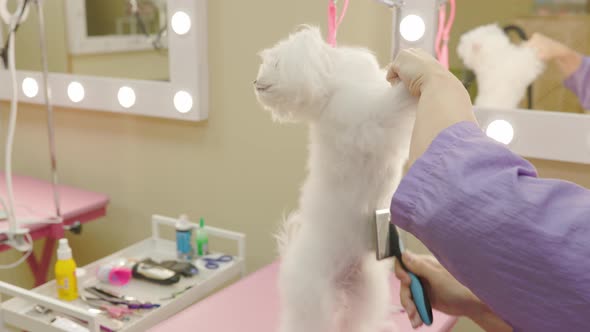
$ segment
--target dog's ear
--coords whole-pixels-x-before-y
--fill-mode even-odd
[[[295,30],[295,32],[291,34],[290,38],[291,44],[295,49],[293,50],[301,52],[302,50],[313,51],[320,51],[324,49],[327,45],[322,36],[319,28],[317,27],[306,25],[299,25]]]
[[[318,27],[305,26],[298,32],[294,34],[293,47],[290,51],[288,56],[290,59],[284,63],[290,67],[291,73],[291,77],[297,77],[299,82],[299,92],[301,97],[309,101],[314,100],[316,101],[327,94],[329,89],[328,84],[329,78],[332,72],[333,62],[333,53],[334,49],[325,42]]]
[[[281,106],[289,111],[289,115],[294,120],[310,119],[317,116],[318,106],[324,103],[327,99],[333,86],[330,81],[333,66],[334,50],[323,40],[319,28],[305,26],[300,27],[299,31],[291,34],[288,39],[280,42],[277,47],[276,64],[280,79],[280,91],[287,97],[288,105]]]

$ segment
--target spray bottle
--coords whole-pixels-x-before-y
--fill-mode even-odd
[[[198,256],[202,257],[208,254],[208,236],[207,232],[205,228],[204,219],[202,216],[200,219],[199,228],[198,228],[196,237],[197,251]]]
[[[78,298],[78,291],[76,275],[76,264],[72,257],[72,252],[67,239],[64,238],[59,240],[57,252],[58,259],[55,266],[56,283],[58,292],[58,298],[62,300],[71,301]]]
[[[193,229],[186,215],[181,215],[178,220],[176,224],[176,236],[177,254],[179,260],[187,261],[192,260],[194,254],[194,250],[192,244],[192,235]]]

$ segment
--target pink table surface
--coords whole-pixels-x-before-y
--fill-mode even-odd
[[[278,325],[279,298],[276,283],[278,268],[278,263],[276,262],[254,273],[217,293],[199,302],[148,330],[149,332],[188,331],[221,332],[276,332]],[[440,332],[450,331],[456,323],[457,318],[434,311],[434,325],[420,328],[420,331],[429,332],[435,331]],[[393,328],[385,332],[398,332],[413,331],[405,313],[399,313],[392,316],[398,328]],[[395,304],[399,304],[399,282],[392,277],[392,296]]]
[[[48,220],[55,215],[54,198],[51,184],[49,182],[29,177],[13,175],[13,188],[15,203],[15,212],[17,219]],[[64,225],[68,225],[76,221],[83,223],[94,220],[105,215],[109,199],[107,195],[79,189],[64,185],[59,185],[58,190],[60,197],[60,206]],[[45,282],[51,258],[55,249],[55,242],[64,235],[63,224],[36,223],[23,226],[29,229],[33,240],[46,238],[41,259],[37,260],[34,254],[30,255],[27,261],[35,277],[35,284],[40,285]],[[0,196],[8,205],[4,173],[0,177]],[[0,221],[0,232],[4,232],[9,228],[6,219]],[[0,252],[12,248],[0,244]],[[0,234],[0,240],[5,238],[5,234]]]
[[[13,178],[13,187],[15,202],[16,219],[48,219],[55,215],[54,201],[52,187],[49,182],[29,177],[15,175]],[[59,185],[58,190],[60,197],[60,206],[63,219],[67,223],[77,221],[79,217],[87,213],[106,207],[109,201],[108,196],[102,194],[79,189],[64,185]],[[4,201],[8,204],[6,191],[5,178],[3,174],[0,177],[0,195]],[[48,224],[33,224],[27,227],[32,230],[45,227]],[[8,229],[8,225],[6,221],[0,221],[0,232],[4,231]],[[89,220],[78,220],[84,222]]]

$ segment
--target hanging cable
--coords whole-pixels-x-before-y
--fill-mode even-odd
[[[47,111],[47,118],[48,136],[50,157],[51,177],[52,188],[54,200],[55,212],[56,217],[62,222],[62,217],[60,205],[60,197],[58,187],[58,178],[56,154],[53,113],[53,109],[51,89],[49,78],[48,57],[46,36],[43,7],[40,0],[34,0],[37,9],[39,32],[39,37],[41,56],[42,72],[44,97]]]
[[[4,46],[0,52],[0,57],[2,58],[5,69],[8,69],[8,52],[9,48],[10,40],[17,31],[20,26],[20,24],[25,17],[27,13],[27,5],[29,0],[24,0],[21,7],[17,17],[16,24],[14,27],[11,25],[11,21],[15,18],[13,14],[11,18],[3,17],[5,23],[9,25],[9,33],[5,42]]]
[[[3,51],[7,52],[7,61],[10,73],[12,96],[10,108],[10,112],[5,153],[5,177],[8,200],[8,205],[9,209],[7,213],[9,221],[9,234],[16,234],[17,230],[17,222],[14,209],[14,196],[12,182],[12,153],[18,107],[18,86],[16,74],[15,53],[15,35],[24,13],[29,2],[28,0],[24,0],[17,15],[13,15],[10,20],[10,26],[8,38],[8,46]]]
[[[0,269],[11,269],[16,267],[21,264],[27,259],[29,258],[33,251],[33,241],[30,235],[31,234],[25,233],[25,237],[27,241],[30,245],[29,249],[23,256],[13,263],[4,265],[0,265]]]
[[[152,38],[144,19],[142,18],[140,13],[138,0],[128,0],[131,8],[131,12],[135,18],[142,34],[146,36],[149,39],[151,39],[151,43],[155,50],[159,50],[163,48],[162,41],[162,37],[167,29],[167,23],[162,26],[159,30],[157,34]]]

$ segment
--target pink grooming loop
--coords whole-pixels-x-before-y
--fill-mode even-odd
[[[446,7],[443,3],[440,7],[439,12],[439,22],[437,34],[435,42],[435,52],[438,59],[441,64],[447,69],[449,68],[448,42],[450,37],[450,33],[455,17],[456,5],[455,0],[448,0],[449,6],[449,13],[448,22],[446,19]]]
[[[328,43],[333,47],[337,47],[337,34],[339,27],[343,20],[346,14],[349,2],[349,0],[344,0],[344,2],[340,16],[338,17],[337,13],[336,0],[329,0],[328,13]]]

